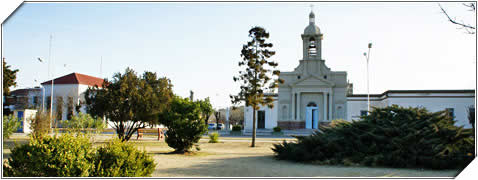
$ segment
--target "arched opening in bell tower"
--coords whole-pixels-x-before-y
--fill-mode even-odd
[[[311,56],[316,56],[317,54],[317,49],[315,37],[314,39],[313,37],[309,39],[308,48],[308,54],[311,58]]]

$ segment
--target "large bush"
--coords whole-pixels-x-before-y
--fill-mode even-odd
[[[437,169],[458,168],[463,168],[473,159],[474,147],[471,130],[466,130],[461,127],[456,127],[452,118],[444,111],[432,113],[423,108],[405,108],[394,105],[383,108],[374,108],[370,115],[364,116],[364,120],[348,122],[336,122],[332,127],[324,127],[310,136],[298,137],[298,142],[275,144],[273,150],[278,159],[306,162],[314,162],[322,164],[358,164],[370,166],[413,167],[420,167]]]
[[[80,133],[75,135],[71,134],[64,134],[60,136],[32,136],[29,143],[15,147],[12,151],[11,156],[3,165],[4,176],[27,177],[72,177],[121,176],[150,176],[155,168],[155,164],[153,159],[143,151],[138,151],[134,146],[116,141],[110,142],[103,146],[98,148],[93,148],[88,136]]]
[[[204,122],[201,118],[202,113],[200,103],[196,102],[193,102],[187,98],[175,97],[172,102],[169,109],[159,115],[162,120],[164,125],[168,128],[165,138],[166,143],[171,147],[175,149],[175,152],[179,153],[183,153],[189,151],[200,139],[203,134],[207,132],[207,128]]]
[[[153,158],[144,151],[140,151],[132,145],[118,140],[110,142],[103,146],[98,149],[94,159],[95,168],[94,173],[93,171],[92,176],[101,177],[129,177],[150,176],[155,168],[155,164]]]
[[[93,150],[88,138],[81,136],[76,137],[69,134],[67,134],[57,137],[43,136],[41,137],[31,138],[29,143],[14,148],[11,153],[11,156],[3,166],[4,176],[35,177],[82,177],[89,176],[94,167],[92,160]]]
[[[4,116],[3,119],[3,139],[8,139],[11,135],[12,134],[17,131],[21,124],[15,116],[11,115],[7,116]]]

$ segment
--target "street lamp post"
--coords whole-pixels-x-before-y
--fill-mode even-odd
[[[53,68],[52,70],[52,74],[51,78],[52,76],[51,85],[51,94],[50,111],[50,119],[52,118],[53,104],[53,89],[54,83]],[[51,59],[51,49],[52,39],[52,35],[50,35],[49,46],[49,52],[48,67],[49,65],[48,72],[50,76],[50,65],[52,60]]]
[[[44,104],[45,98],[45,89],[43,85],[42,87],[42,105],[41,107],[42,113],[45,109],[45,102]],[[37,58],[40,63],[43,63],[44,60],[41,58],[39,57]],[[50,74],[47,74],[47,79],[49,75]],[[49,68],[48,71],[49,73]]]
[[[368,53],[364,53],[365,58],[366,56],[367,68],[367,104],[368,108],[367,110],[367,114],[369,114],[370,110],[370,101],[369,84],[369,64],[370,50],[372,47],[372,43],[369,43],[368,46]]]

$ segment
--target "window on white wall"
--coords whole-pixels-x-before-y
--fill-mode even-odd
[[[367,111],[365,110],[361,110],[360,112],[360,116],[366,116],[367,115]]]
[[[446,110],[449,114],[449,116],[454,117],[455,117],[454,110],[454,108],[446,108]]]
[[[466,116],[470,124],[472,124],[472,126],[474,126],[475,120],[475,108],[473,107],[468,107],[467,112],[467,116]]]

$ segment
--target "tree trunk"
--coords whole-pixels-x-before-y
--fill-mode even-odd
[[[251,147],[255,147],[256,130],[256,109],[255,111],[256,107],[254,105],[253,108],[253,127],[252,138],[252,142]]]

